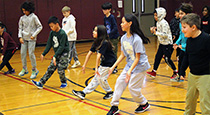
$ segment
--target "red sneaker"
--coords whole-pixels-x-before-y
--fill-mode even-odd
[[[170,81],[177,81],[178,77],[179,79],[178,72],[173,72],[175,73],[171,76]]]
[[[156,78],[156,72],[152,70],[151,72],[147,72],[148,75],[153,78]]]

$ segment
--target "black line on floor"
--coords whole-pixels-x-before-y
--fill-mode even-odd
[[[21,107],[15,108],[4,110],[1,112],[6,112],[16,110],[28,108],[39,106],[45,105],[52,104],[60,102],[67,101],[72,100],[70,99],[65,99],[63,100],[53,101],[45,103],[43,103],[32,105]]]

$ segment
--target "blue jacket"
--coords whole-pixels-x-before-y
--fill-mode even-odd
[[[188,38],[184,37],[184,33],[182,32],[182,28],[181,23],[179,23],[180,33],[179,37],[175,44],[183,46],[182,47],[182,49],[181,50],[185,52],[186,50],[186,43]]]

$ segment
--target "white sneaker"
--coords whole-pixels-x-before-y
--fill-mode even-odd
[[[32,69],[32,73],[30,77],[31,79],[35,79],[39,72],[38,70],[34,71]]]
[[[19,74],[17,75],[21,76],[25,76],[23,75],[28,74],[28,70],[27,70],[23,68]]]
[[[76,61],[71,67],[71,68],[75,68],[81,65],[82,64],[78,61]]]

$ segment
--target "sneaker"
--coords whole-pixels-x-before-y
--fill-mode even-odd
[[[113,97],[113,91],[109,92],[107,92],[105,96],[104,95],[103,99],[109,99]]]
[[[178,72],[174,72],[170,79],[170,81],[177,81],[179,77],[178,74]]]
[[[152,70],[151,72],[147,72],[148,75],[153,78],[156,78],[156,72]]]
[[[17,75],[21,76],[25,76],[23,75],[28,74],[28,71],[27,70],[23,68],[19,74]]]
[[[141,113],[149,109],[150,108],[150,104],[149,106],[148,102],[144,105],[139,105],[139,106],[135,111],[135,113]]]
[[[32,73],[30,77],[31,79],[35,79],[39,72],[38,70],[34,71],[36,70],[32,70]]]
[[[82,91],[78,91],[72,90],[72,93],[76,96],[83,100],[84,98],[85,100],[85,96],[86,94]]]
[[[67,83],[62,83],[60,87],[60,88],[64,88],[67,87]]]
[[[118,72],[117,68],[114,68],[113,72],[111,73],[114,74]]]
[[[32,80],[30,81],[39,89],[43,89],[43,85],[39,82]]]
[[[15,73],[15,69],[11,69],[13,70],[10,70],[6,72],[4,72],[4,75],[11,74]]]
[[[71,68],[75,68],[79,66],[80,65],[82,64],[78,61],[76,61],[71,67]]]
[[[108,113],[106,114],[109,115],[115,115],[119,113],[119,110],[117,106],[112,106]]]

